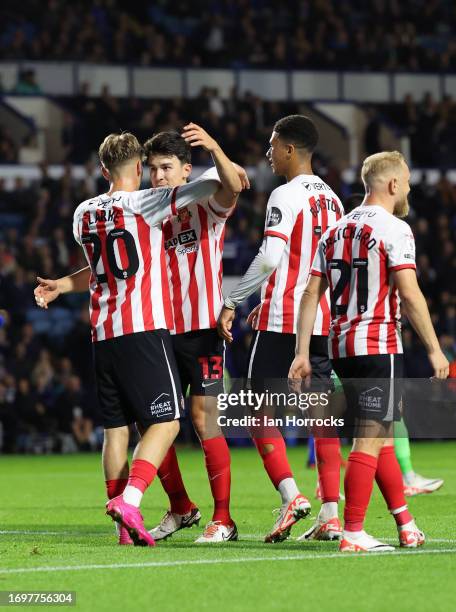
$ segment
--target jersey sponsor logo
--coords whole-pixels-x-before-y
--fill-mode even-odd
[[[320,182],[315,182],[317,183],[303,183],[305,189],[309,191],[313,189],[316,190],[320,191],[325,190],[330,191],[331,189],[329,186],[324,183]]]
[[[314,234],[318,236],[321,236],[322,232],[322,227],[320,226],[315,226],[313,232],[314,230]]]
[[[267,227],[271,227],[279,225],[282,220],[282,213],[279,208],[273,206],[269,211],[268,216],[267,223]]]
[[[375,217],[377,213],[376,212],[371,210],[359,211],[358,210],[348,214],[347,217],[354,220],[358,220],[362,219],[366,217],[370,218],[371,217]]]
[[[99,208],[106,208],[112,206],[113,202],[117,202],[121,201],[122,197],[120,195],[116,197],[111,197],[105,200],[101,199],[93,200],[89,202],[89,206],[94,205],[95,205]]]
[[[158,397],[153,400],[150,405],[150,411],[152,416],[159,418],[166,416],[173,412],[172,402],[169,393],[161,393]]]
[[[360,409],[361,407],[364,411],[373,412],[381,412],[384,396],[384,390],[379,387],[374,387],[364,391],[360,393],[358,402]]]
[[[196,242],[191,245],[186,247],[187,246],[181,246],[176,248],[176,253],[180,255],[184,255],[196,252],[198,252],[199,248],[199,246]]]
[[[197,242],[197,235],[195,229],[190,229],[179,233],[178,235],[173,237],[169,239],[165,242],[165,250],[169,250],[171,248],[175,248],[179,246],[188,246],[193,243]]]
[[[319,212],[322,210],[332,211],[333,212],[340,215],[342,214],[340,208],[338,204],[334,199],[327,197],[319,197],[319,199],[309,199],[313,202],[310,208],[310,212],[314,217],[318,217]]]

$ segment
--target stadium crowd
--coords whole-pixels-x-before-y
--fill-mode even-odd
[[[49,176],[46,165],[42,165],[40,179],[28,186],[19,178],[11,192],[0,182],[0,316],[0,446],[4,452],[45,452],[95,448],[101,444],[102,432],[97,415],[91,361],[90,330],[86,295],[64,296],[46,312],[35,307],[33,292],[37,276],[56,277],[85,266],[82,253],[72,236],[72,216],[75,205],[90,195],[104,190],[102,179],[96,178],[89,162],[85,180],[76,180],[68,163],[62,178],[55,180]],[[422,181],[412,189],[410,218],[417,244],[419,281],[428,300],[441,345],[452,360],[456,357],[456,189],[443,175],[437,184],[429,185],[424,174]],[[239,274],[244,272],[261,242],[268,193],[274,186],[269,169],[264,172],[257,164],[253,189],[242,194],[237,211],[227,224],[224,263],[226,274]],[[255,296],[242,310],[235,323],[235,342],[229,351],[226,363],[231,376],[242,376],[251,333],[245,317],[258,300]],[[426,355],[410,329],[406,325],[404,339],[408,375],[414,377],[429,376],[429,367]],[[318,171],[345,199],[352,193],[362,192],[361,184],[345,185],[336,171],[320,159]]]
[[[220,0],[184,2],[140,2],[127,4],[121,0],[74,1],[70,4],[53,0],[47,0],[45,8],[39,0],[31,0],[19,6],[10,0],[2,4],[6,25],[0,38],[0,52],[4,59],[75,60],[99,63],[132,63],[146,65],[241,67],[275,67],[286,68],[431,71],[454,71],[456,67],[456,44],[454,40],[456,25],[456,11],[452,0],[377,0],[367,3],[360,0],[292,0],[279,4],[270,0]]]
[[[271,127],[277,117],[293,113],[306,113],[305,104],[264,101],[249,91],[240,96],[234,88],[229,99],[222,99],[217,88],[203,87],[198,96],[192,99],[175,98],[163,104],[163,100],[157,99],[117,98],[111,94],[108,86],[104,86],[99,96],[93,96],[88,84],[84,82],[78,95],[71,98],[63,97],[58,100],[65,112],[61,137],[63,145],[62,162],[66,161],[79,164],[95,158],[99,144],[106,134],[121,128],[132,130],[144,142],[153,132],[175,129],[191,120],[205,126],[224,145],[229,155],[241,164],[249,166],[257,164],[263,158]],[[380,126],[385,122],[399,134],[410,138],[411,158],[414,167],[453,169],[456,164],[454,144],[456,137],[456,102],[448,95],[441,101],[436,100],[431,93],[426,93],[420,101],[407,94],[401,104],[366,106],[369,118],[364,141],[365,150],[368,154],[381,149]],[[0,125],[0,163],[16,163],[19,158],[19,144],[5,125]],[[195,164],[206,164],[208,159],[204,151],[195,151],[194,158]]]

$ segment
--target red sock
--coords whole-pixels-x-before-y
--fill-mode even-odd
[[[349,456],[344,485],[346,499],[344,513],[344,529],[348,531],[362,531],[365,516],[372,492],[377,465],[377,458],[363,452],[352,451]]]
[[[274,433],[273,437],[255,438],[253,440],[262,458],[265,469],[271,481],[276,489],[281,481],[286,478],[294,478],[287,458],[285,441],[277,428],[277,433]],[[268,450],[268,446],[272,446],[272,450]]]
[[[394,446],[390,445],[382,448],[379,455],[376,476],[377,483],[391,513],[399,526],[410,522],[413,518],[408,509],[404,494],[404,488],[401,470],[395,454]]]
[[[140,459],[136,459],[132,461],[128,482],[127,484],[136,488],[144,492],[152,482],[157,473],[157,468],[151,463],[145,460]]]
[[[339,501],[340,479],[341,460],[340,447],[340,440],[337,438],[319,438],[315,440],[315,447],[321,494],[323,503]]]
[[[226,440],[223,436],[202,440],[201,444],[205,457],[205,461],[211,490],[214,501],[214,511],[212,521],[220,521],[225,525],[231,525],[233,522],[231,518],[229,509],[230,501],[231,471],[230,473],[230,452]]]
[[[105,481],[108,500],[118,496],[122,494],[129,479],[124,479],[119,479],[107,480]]]
[[[158,470],[158,475],[162,485],[170,500],[170,508],[171,512],[184,515],[189,512],[194,505],[189,498],[183,482],[176,453],[174,446],[171,446]]]

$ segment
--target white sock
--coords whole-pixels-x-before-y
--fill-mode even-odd
[[[345,529],[343,534],[344,536],[346,535],[351,539],[358,539],[364,535],[364,530],[358,531],[345,531]]]
[[[278,490],[282,498],[282,502],[283,504],[291,502],[294,497],[299,494],[299,490],[296,483],[294,479],[289,477],[284,479],[280,482],[278,486]]]
[[[127,485],[124,490],[122,496],[125,502],[139,508],[143,496],[143,492],[139,489],[131,485]]]
[[[319,517],[325,520],[328,520],[338,516],[338,502],[327,502],[322,504],[319,515]]]
[[[409,471],[403,475],[403,479],[407,485],[412,483],[415,477],[415,472],[413,471]]]

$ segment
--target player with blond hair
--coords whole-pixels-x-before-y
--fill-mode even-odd
[[[400,417],[401,396],[398,381],[403,375],[403,355],[400,327],[400,303],[425,347],[436,378],[447,378],[449,365],[441,350],[431,320],[425,299],[418,285],[416,274],[414,238],[409,225],[401,219],[407,215],[410,171],[401,153],[394,151],[375,154],[364,160],[361,175],[367,193],[362,204],[340,220],[322,236],[313,262],[309,280],[300,304],[296,356],[290,368],[289,378],[309,380],[313,373],[308,350],[319,300],[329,286],[331,298],[331,327],[329,339],[330,355],[334,369],[342,382],[347,401],[347,417],[353,424],[354,441],[345,476],[345,524],[340,546],[342,552],[381,552],[395,549],[366,534],[363,525],[375,478],[397,525],[400,547],[417,547],[425,542],[424,534],[418,529],[405,501],[401,472],[394,452],[393,425]]]

